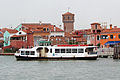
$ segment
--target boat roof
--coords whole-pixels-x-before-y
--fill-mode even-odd
[[[22,48],[18,50],[23,51],[25,50],[26,51],[34,51],[38,48],[41,47],[54,48],[94,48],[98,46],[60,46],[54,45],[56,46],[38,46],[31,48]]]

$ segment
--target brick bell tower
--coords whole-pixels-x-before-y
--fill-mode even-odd
[[[64,14],[62,14],[62,19],[64,26],[64,32],[69,32],[70,34],[73,30],[74,32],[74,14],[73,14],[69,12],[68,12]]]

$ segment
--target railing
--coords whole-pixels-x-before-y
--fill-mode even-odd
[[[98,55],[99,57],[99,55],[106,56],[113,56],[114,52],[114,48],[100,48],[96,50],[96,51]]]

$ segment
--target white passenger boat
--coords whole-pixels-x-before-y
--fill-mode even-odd
[[[97,58],[97,54],[98,53],[94,52],[94,48],[95,50],[96,46],[88,46],[72,45],[57,45],[55,46],[39,46],[28,49],[22,48],[23,49],[18,49],[20,50],[16,53],[15,54],[16,59],[19,60],[33,60],[38,59],[42,60],[57,59],[65,59],[69,60],[67,59],[84,60],[96,60]]]

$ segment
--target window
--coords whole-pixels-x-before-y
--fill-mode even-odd
[[[75,34],[78,35],[78,32]]]
[[[99,36],[97,36],[97,40],[99,40]]]
[[[69,19],[70,19],[69,15],[68,18]]]
[[[43,28],[43,31],[46,31],[46,28]]]
[[[120,33],[118,36],[120,40]]]
[[[60,53],[60,49],[55,49],[55,53]]]
[[[29,55],[29,51],[26,51],[26,55]]]
[[[54,37],[54,35],[50,36],[53,37]]]
[[[61,53],[65,53],[65,49],[61,49]]]
[[[18,33],[21,34],[21,32]]]
[[[110,35],[110,38],[113,39],[113,35]]]
[[[101,39],[107,39],[109,37],[106,35],[101,35]]]
[[[78,53],[84,53],[83,49],[78,49]]]
[[[66,53],[71,53],[71,49],[66,49]]]
[[[93,52],[93,49],[95,48],[87,48],[86,47],[85,52]]]
[[[95,33],[95,30],[93,30],[93,33]]]
[[[21,50],[21,55],[26,55],[24,53],[26,52],[22,51]]]
[[[95,24],[95,29],[97,29],[97,24]]]
[[[77,49],[72,49],[72,53],[77,53]]]
[[[47,31],[49,31],[49,28],[47,28]]]
[[[31,55],[35,55],[35,52],[33,51],[31,51]]]
[[[52,47],[50,50],[50,53],[52,53]]]

